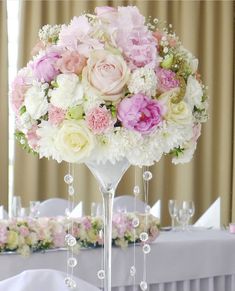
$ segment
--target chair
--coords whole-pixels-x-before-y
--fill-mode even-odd
[[[113,208],[114,212],[120,212],[125,211],[130,212],[134,212],[135,208],[135,197],[133,196],[127,195],[123,195],[114,198]],[[138,199],[136,199],[136,211],[142,213],[144,213],[146,204],[142,201]]]
[[[44,217],[44,216],[48,217],[63,216],[65,215],[65,211],[67,207],[68,209],[68,201],[64,199],[58,198],[52,198],[42,202],[39,207],[39,217]]]
[[[221,224],[220,218],[221,200],[220,196],[218,199],[214,201],[214,202],[205,212],[195,223],[194,226],[199,227],[207,227],[216,228],[220,228],[220,222]]]
[[[48,291],[69,291],[68,287],[65,285],[64,281],[66,277],[65,273],[56,270],[46,269],[37,269],[33,270],[28,270],[21,273],[13,277],[0,281],[0,290],[3,291],[43,291],[41,290]],[[77,285],[77,290],[88,291],[99,291],[98,288],[82,280],[75,277],[73,277]]]

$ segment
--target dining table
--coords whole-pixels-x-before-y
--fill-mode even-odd
[[[199,227],[193,227],[186,231],[177,230],[173,231],[168,229],[160,232],[160,235],[150,244],[151,250],[144,259],[144,255],[141,244],[131,245],[125,248],[115,247],[112,248],[112,291],[125,291],[140,290],[138,286],[143,279],[144,269],[146,265],[146,279],[149,291],[235,291],[235,234],[231,234],[228,230],[210,229]],[[67,264],[67,253],[66,249],[62,248],[33,253],[26,257],[13,252],[0,253],[0,280],[4,280],[25,270],[36,269],[54,269],[66,272]],[[102,289],[102,280],[98,279],[97,273],[102,267],[102,257],[103,248],[81,248],[77,255],[78,264],[74,270],[74,275]],[[136,268],[136,273],[134,277],[130,273],[130,269],[134,264]]]

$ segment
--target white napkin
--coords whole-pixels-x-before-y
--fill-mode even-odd
[[[207,227],[220,228],[220,216],[221,202],[221,198],[219,197],[205,212],[196,222],[194,225],[194,226],[199,227]]]
[[[152,207],[150,211],[151,214],[158,218],[159,218],[159,222],[161,218],[161,200],[158,200]]]
[[[77,206],[71,211],[70,216],[70,217],[75,218],[82,217],[83,213],[83,202],[81,202],[83,201],[79,202]]]

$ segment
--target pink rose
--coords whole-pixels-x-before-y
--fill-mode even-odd
[[[142,94],[136,94],[130,98],[126,98],[122,100],[118,106],[118,118],[122,123],[123,126],[128,129],[137,131],[143,134],[149,134],[155,129],[157,125],[161,123],[162,119],[163,108],[159,101],[150,99],[150,98]]]
[[[169,91],[177,87],[179,87],[180,83],[178,79],[176,79],[176,75],[173,71],[162,68],[158,68],[156,74],[158,82],[158,89],[160,92],[164,92]]]
[[[117,40],[117,45],[121,48],[123,52],[128,65],[132,70],[138,68],[145,67],[154,69],[157,64],[157,55],[156,42],[151,32],[150,32],[145,28],[136,28],[131,31],[127,34],[124,29],[122,32],[118,33]]]
[[[66,110],[64,110],[55,106],[54,106],[51,104],[50,104],[48,112],[48,121],[52,124],[56,126],[57,126],[64,120],[66,112]]]
[[[129,70],[124,60],[121,56],[113,54],[105,50],[95,50],[92,51],[88,60],[87,65],[83,70],[83,81],[86,87],[91,88],[94,92],[102,97],[106,101],[116,101],[121,98],[124,94],[124,88],[126,84],[129,77]]]
[[[58,69],[63,73],[73,73],[77,74],[77,75],[81,73],[86,64],[86,58],[75,51],[66,51],[66,52],[62,54],[60,60],[59,58],[56,64]]]
[[[95,134],[100,134],[105,132],[113,126],[114,122],[112,121],[112,117],[110,111],[105,107],[96,107],[89,111],[87,115],[86,116],[86,121],[89,129]]]
[[[26,136],[27,136],[28,143],[32,149],[36,150],[37,148],[39,139],[40,139],[36,132],[38,128],[38,127],[39,126],[35,125],[27,132]]]
[[[43,56],[38,59],[33,63],[32,68],[34,72],[35,76],[39,81],[46,82],[50,82],[60,73],[58,69],[56,67],[56,63],[59,58],[60,58],[60,54],[59,53],[55,51],[50,51],[52,52],[48,52]]]

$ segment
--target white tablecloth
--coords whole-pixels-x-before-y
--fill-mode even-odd
[[[151,252],[147,257],[147,280],[150,285],[149,291],[235,291],[235,236],[225,231],[213,230],[194,230],[189,232],[163,232],[151,246]],[[24,258],[18,255],[0,255],[0,280],[14,275],[24,270],[31,269],[35,269],[50,268],[62,271],[66,271],[66,251],[58,251],[56,252],[36,253],[27,258]],[[129,275],[129,270],[133,262],[133,247],[131,246],[123,250],[117,247],[113,248],[112,255],[113,278],[112,279],[113,291],[126,291],[133,290],[132,284],[134,279]],[[78,266],[75,271],[75,275],[84,280],[94,285],[98,286],[100,282],[97,278],[96,273],[100,269],[101,259],[101,249],[88,249],[81,250],[78,256]],[[137,284],[142,280],[143,268],[143,254],[140,245],[136,250],[136,265],[137,267],[136,280]]]

